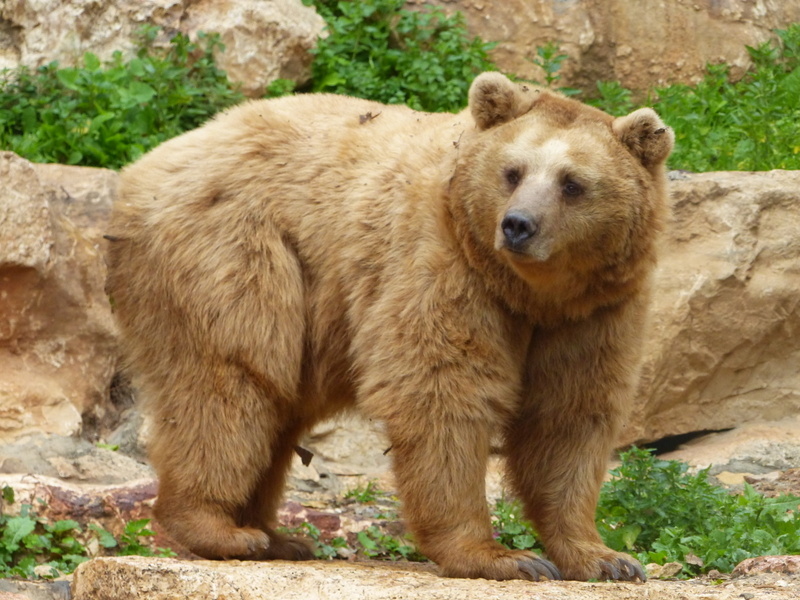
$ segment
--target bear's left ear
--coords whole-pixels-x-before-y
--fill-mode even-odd
[[[674,133],[671,128],[667,127],[653,109],[643,108],[635,111],[626,116],[615,119],[612,126],[613,132],[629,150],[648,170],[661,166],[669,156],[674,146]]]
[[[469,108],[478,128],[484,130],[511,120],[529,111],[538,95],[536,91],[527,86],[514,83],[505,76],[497,72],[485,72],[476,77],[470,88],[469,95]]]

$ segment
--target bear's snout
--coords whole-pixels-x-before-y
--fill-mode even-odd
[[[539,225],[538,221],[526,213],[512,210],[505,215],[501,223],[501,227],[505,240],[505,246],[512,251],[522,251],[526,245],[537,233],[539,229]]]

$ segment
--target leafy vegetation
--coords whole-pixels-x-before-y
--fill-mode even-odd
[[[147,26],[140,31],[139,47],[135,57],[125,61],[120,51],[104,64],[92,53],[85,54],[82,67],[61,68],[54,62],[34,70],[23,68],[0,73],[0,148],[9,149],[35,162],[55,162],[117,168],[131,161],[161,142],[200,125],[216,112],[243,99],[243,95],[229,83],[225,74],[214,65],[213,52],[222,48],[217,35],[202,36],[196,44],[181,34],[174,36],[166,50],[159,51],[153,46],[158,29]]]
[[[522,516],[522,508],[520,503],[504,497],[496,501],[492,515],[492,522],[495,533],[495,539],[502,544],[511,549],[535,551],[542,552],[543,548],[530,523]]]
[[[622,454],[622,465],[612,471],[613,479],[604,484],[597,510],[597,524],[604,541],[613,549],[631,553],[644,563],[680,562],[683,566],[682,575],[690,576],[716,569],[722,572],[730,572],[737,563],[748,557],[770,554],[795,554],[800,552],[800,498],[789,496],[766,498],[747,485],[742,494],[732,494],[708,481],[708,470],[690,475],[687,465],[681,462],[660,460],[645,449],[633,449]],[[521,516],[519,505],[502,500],[495,507],[495,524],[498,540],[510,548],[541,549],[530,525]]]
[[[422,561],[428,560],[422,554],[417,551],[408,534],[400,536],[394,536],[384,532],[377,525],[373,525],[357,533],[357,539],[360,546],[360,551],[365,557],[375,559]]]
[[[327,22],[328,36],[318,41],[312,67],[313,91],[347,94],[393,104],[404,103],[415,109],[429,111],[456,111],[465,105],[470,82],[479,72],[496,69],[487,56],[492,45],[469,35],[460,12],[448,17],[441,9],[433,7],[418,11],[404,10],[404,0],[367,0],[359,2],[343,2],[335,0],[314,0],[313,4]]]
[[[9,516],[0,511],[0,578],[13,576],[31,579],[39,577],[49,578],[72,572],[81,563],[89,559],[90,555],[88,548],[94,539],[104,549],[106,554],[153,556],[175,556],[171,550],[161,548],[154,550],[144,541],[155,534],[147,528],[149,520],[145,519],[128,522],[118,539],[97,524],[91,524],[88,531],[84,531],[78,522],[73,520],[60,520],[52,522],[38,516],[31,505],[22,505],[19,516]],[[6,486],[2,489],[3,502],[8,505],[15,503],[15,495],[12,487]]]
[[[177,33],[166,48],[156,48],[157,28],[143,27],[135,55],[127,60],[119,51],[105,62],[88,52],[80,66],[61,68],[56,61],[34,70],[21,68],[0,72],[0,146],[35,161],[119,168],[165,140],[202,124],[216,112],[244,99],[241,93],[214,64],[213,53],[224,51],[217,35],[200,35],[196,43]],[[561,88],[564,93],[579,96],[613,114],[624,114],[640,104],[653,105],[676,132],[676,147],[669,166],[693,171],[730,170],[800,169],[800,23],[776,32],[776,39],[748,49],[753,64],[740,80],[731,82],[729,65],[710,65],[704,78],[696,85],[673,84],[637,94],[615,82],[601,82],[592,91]],[[361,2],[303,0],[314,5],[327,22],[328,35],[317,42],[310,85],[302,90],[348,94],[390,103],[405,103],[416,109],[429,111],[458,110],[465,104],[470,81],[481,71],[495,69],[488,55],[492,45],[468,34],[461,14],[448,15],[440,9],[428,7],[413,11],[404,9],[404,0],[366,0]],[[566,55],[552,42],[539,47],[531,60],[543,69],[544,85],[558,87]],[[267,87],[267,97],[295,92],[293,81],[279,79]]]
[[[373,480],[369,480],[365,486],[358,486],[346,492],[344,498],[348,500],[352,500],[361,504],[365,504],[375,502],[382,493],[379,489],[377,483]]]
[[[661,563],[675,561],[684,563],[684,574],[691,575],[714,569],[727,573],[739,562],[747,557],[771,554],[796,554],[800,552],[800,498],[791,496],[768,499],[746,484],[742,494],[731,494],[708,481],[708,470],[690,475],[687,465],[681,462],[658,460],[646,450],[633,449],[622,455],[622,465],[611,473],[615,477],[605,485],[598,508],[598,525],[605,540],[613,547],[638,554],[642,561]]]
[[[777,39],[748,49],[753,65],[739,81],[731,82],[728,64],[710,65],[704,78],[695,86],[676,84],[656,89],[650,93],[645,103],[652,105],[676,133],[676,148],[669,162],[670,167],[695,171],[736,170],[800,169],[800,35],[800,24],[794,24],[784,30],[776,30]],[[614,83],[606,83],[598,85],[599,97],[593,103],[613,114],[622,114],[634,108],[631,92]]]

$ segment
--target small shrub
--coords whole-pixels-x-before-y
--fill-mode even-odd
[[[468,35],[460,12],[448,17],[441,9],[433,8],[417,11],[403,10],[404,0],[366,0],[359,2],[342,2],[334,0],[316,0],[312,3],[327,22],[328,36],[318,41],[312,66],[313,91],[346,94],[392,104],[404,103],[417,110],[434,111],[457,111],[465,105],[470,82],[479,72],[495,69],[486,52],[493,46]]]
[[[61,68],[54,62],[34,70],[23,68],[3,71],[0,75],[0,148],[11,150],[32,161],[119,168],[165,140],[200,125],[218,111],[243,99],[242,94],[230,85],[224,72],[215,67],[213,56],[215,49],[223,49],[217,35],[201,36],[196,44],[181,34],[174,36],[165,52],[152,47],[158,29],[147,27],[140,32],[138,52],[127,61],[119,51],[104,64],[93,53],[85,53],[82,66]]]
[[[794,24],[785,30],[776,30],[777,39],[748,49],[753,64],[739,81],[731,81],[728,64],[708,65],[705,77],[696,85],[675,84],[655,89],[646,100],[676,132],[676,147],[668,163],[673,168],[701,172],[717,170],[743,170],[800,169],[800,35],[800,24]],[[632,109],[630,92],[617,84],[598,83],[599,97],[589,101],[612,114],[619,115]]]
[[[634,554],[643,564],[652,563],[680,562],[683,566],[682,576],[687,577],[715,569],[729,573],[737,563],[749,557],[770,554],[795,554],[800,552],[800,497],[766,498],[748,486],[742,494],[732,494],[708,481],[707,470],[691,475],[685,463],[658,459],[647,450],[634,449],[621,454],[622,464],[611,472],[614,478],[603,485],[597,511],[597,526],[606,544],[613,549]],[[502,500],[496,504],[493,517],[497,539],[509,548],[541,550],[541,546],[530,524],[522,518],[519,503]]]
[[[646,450],[633,449],[621,455],[623,465],[612,471],[613,479],[605,484],[598,507],[598,525],[602,536],[612,548],[637,554],[641,561],[661,564],[672,561],[684,563],[684,575],[693,575],[713,569],[728,573],[740,561],[749,557],[770,554],[794,554],[800,552],[800,498],[789,496],[766,498],[747,485],[741,495],[732,494],[708,482],[707,470],[691,475],[683,462],[659,460]]]
[[[519,502],[501,498],[496,503],[492,515],[492,519],[496,540],[510,549],[527,550],[540,552],[544,549],[533,530],[532,525],[522,515],[522,509]]]

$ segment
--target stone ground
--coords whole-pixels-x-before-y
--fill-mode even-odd
[[[225,599],[282,598],[460,598],[467,597],[589,600],[648,598],[670,600],[699,598],[756,600],[800,598],[800,557],[755,563],[736,576],[707,577],[689,581],[660,581],[652,577],[645,585],[629,584],[558,582],[496,582],[440,579],[434,575],[434,565],[367,561],[352,555],[347,561],[257,564],[198,561],[160,534],[154,543],[178,549],[179,559],[121,558],[96,558],[79,569],[75,575],[54,583],[0,581],[0,600],[102,599],[203,597]],[[32,435],[0,448],[0,485],[10,485],[17,493],[16,504],[6,508],[11,512],[37,497],[46,501],[39,513],[50,519],[74,518],[83,523],[97,522],[116,534],[126,520],[150,517],[157,487],[150,468],[140,460],[73,438]],[[373,505],[343,499],[344,492],[372,481],[382,490],[394,490],[386,449],[388,445],[377,427],[354,419],[322,427],[302,444],[314,454],[310,464],[304,467],[299,457],[292,469],[286,503],[281,513],[282,524],[291,527],[310,521],[329,537],[340,535],[353,540],[357,533],[377,522],[392,533],[402,532],[402,522],[385,514],[396,511],[396,502],[383,496]],[[766,494],[800,493],[800,418],[773,423],[755,423],[727,432],[711,434],[692,441],[662,457],[683,460],[697,468],[710,467],[710,473],[722,483],[735,489],[747,482]],[[491,501],[503,494],[499,459],[492,461],[487,479],[487,494]],[[117,433],[113,439],[137,457],[136,443]]]

